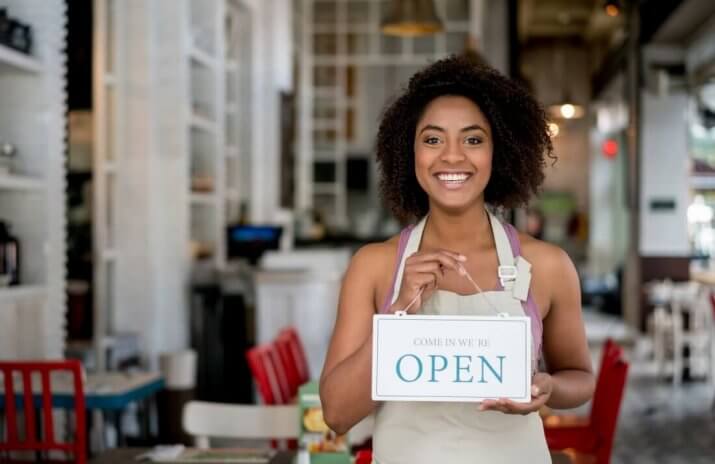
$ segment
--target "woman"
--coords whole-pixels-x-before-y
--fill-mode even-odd
[[[486,208],[510,208],[526,204],[542,183],[546,157],[553,156],[545,114],[537,102],[523,89],[494,70],[462,57],[451,57],[432,64],[412,77],[406,90],[384,113],[377,139],[377,158],[380,165],[382,196],[398,218],[417,222],[392,239],[363,247],[355,254],[343,281],[336,324],[321,379],[320,390],[325,422],[340,434],[375,411],[374,454],[376,463],[533,463],[550,462],[538,409],[545,405],[554,408],[571,408],[584,403],[593,395],[594,379],[581,316],[579,280],[572,262],[561,249],[519,233],[511,225],[501,223]],[[503,399],[472,403],[372,402],[371,393],[372,315],[407,309],[408,313],[455,314],[494,315],[477,288],[488,290],[489,300],[499,301],[499,310],[531,318],[535,357],[541,356],[546,371],[533,373],[531,403],[517,403]],[[498,268],[520,256],[531,264],[531,272],[516,276],[528,280],[520,285],[498,276]],[[512,289],[527,283],[528,294],[517,295]]]

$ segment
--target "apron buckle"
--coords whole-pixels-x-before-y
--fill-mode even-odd
[[[516,280],[517,276],[517,267],[513,265],[500,265],[498,268],[498,276],[502,285],[505,286],[506,282],[511,282]]]

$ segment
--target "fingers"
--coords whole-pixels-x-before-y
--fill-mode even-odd
[[[466,257],[455,253],[443,250],[426,253],[415,253],[408,258],[406,265],[430,262],[438,263],[442,266],[450,268],[458,272],[462,268],[461,263],[466,262]]]
[[[412,255],[406,261],[402,286],[398,299],[400,308],[410,305],[410,312],[414,312],[421,306],[421,302],[428,298],[432,291],[437,288],[437,282],[443,277],[446,267],[461,273],[465,272],[461,263],[467,259],[463,256],[446,250],[436,250],[438,251],[423,253],[419,252]],[[416,297],[420,289],[423,293],[421,298]]]
[[[481,411],[485,411],[490,410],[499,411],[506,414],[516,414],[525,415],[537,411],[545,404],[547,397],[545,394],[534,398],[528,403],[518,403],[507,399],[501,398],[497,400],[486,400],[481,403],[478,409]]]
[[[444,269],[439,263],[435,262],[423,262],[413,264],[408,268],[406,268],[405,273],[407,279],[409,279],[411,275],[428,274],[432,274],[436,280],[444,277]]]

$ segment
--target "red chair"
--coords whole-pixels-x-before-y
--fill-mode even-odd
[[[280,339],[285,339],[285,343],[287,343],[296,370],[298,374],[299,384],[302,385],[310,380],[310,375],[308,362],[304,350],[303,345],[297,332],[293,327],[289,327],[282,330],[278,337]]]
[[[372,451],[370,450],[359,450],[355,455],[355,460],[354,464],[371,464],[373,461]]]
[[[279,353],[278,346],[274,343],[269,345],[267,351],[268,359],[276,375],[277,384],[280,391],[281,404],[289,404],[295,396],[295,394],[291,392],[291,386],[286,369]]]
[[[294,396],[290,394],[290,385],[277,348],[275,344],[263,344],[252,348],[246,351],[246,356],[249,367],[251,371],[259,393],[263,399],[263,403],[267,405],[279,405],[288,404]],[[288,440],[286,444],[288,449],[297,449],[297,440]],[[276,448],[280,446],[277,440],[271,440],[271,447]]]
[[[550,416],[544,419],[545,433],[549,449],[553,451],[571,449],[581,453],[585,453],[595,456],[597,464],[609,464],[620,407],[627,377],[628,364],[623,358],[622,348],[608,339],[603,352],[590,415],[589,417],[567,416]]]
[[[289,388],[289,397],[296,397],[299,388],[302,384],[296,363],[293,356],[290,342],[288,337],[279,335],[279,337],[275,340],[275,344],[287,381]]]
[[[75,360],[61,361],[21,362],[0,362],[0,372],[4,381],[5,434],[0,436],[0,455],[21,451],[34,451],[47,453],[57,451],[73,455],[73,463],[86,464],[86,435],[85,420],[86,416],[82,369],[79,361]],[[71,372],[75,417],[74,442],[60,442],[56,441],[52,412],[51,376],[53,372]],[[40,399],[34,397],[31,379],[40,375]],[[18,426],[18,405],[24,414],[25,430],[23,440]],[[20,377],[22,381],[16,382],[15,377]],[[39,411],[35,410],[35,405],[39,405]],[[53,462],[43,458],[42,462]],[[40,420],[40,424],[35,423],[36,419]],[[22,394],[19,387],[22,383]],[[4,463],[9,461],[0,458]]]
[[[267,345],[258,345],[246,351],[246,357],[249,368],[250,369],[258,392],[262,399],[264,404],[270,405],[275,404],[280,404],[282,399],[280,389],[277,382],[277,378],[268,354],[269,349]]]

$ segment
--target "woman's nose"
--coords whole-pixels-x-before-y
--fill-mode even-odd
[[[464,154],[459,143],[446,143],[440,157],[442,161],[449,163],[454,163],[463,161],[465,158]]]

